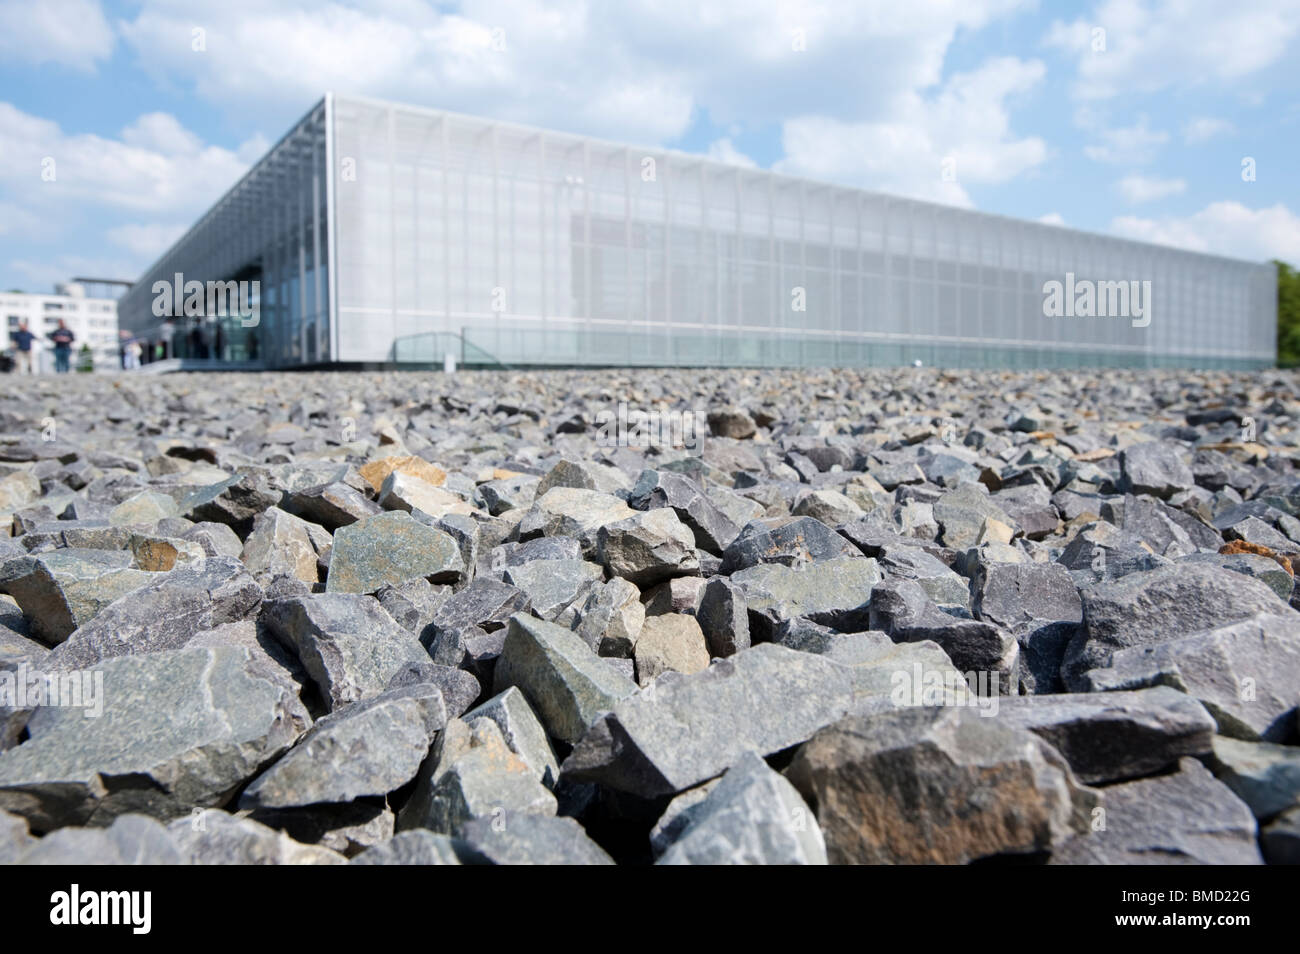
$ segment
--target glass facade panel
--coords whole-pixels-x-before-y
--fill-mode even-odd
[[[916,361],[966,367],[1143,366],[1261,367],[1275,361],[1276,285],[1272,266],[1169,249],[718,164],[694,157],[359,98],[331,96],[322,101],[152,268],[119,304],[123,326],[141,333],[162,323],[151,311],[152,284],[182,271],[186,279],[260,281],[261,322],[255,330],[225,322],[223,353],[272,366],[400,362],[450,339],[507,364],[892,365]],[[1061,314],[1048,308],[1050,283],[1058,283]]]

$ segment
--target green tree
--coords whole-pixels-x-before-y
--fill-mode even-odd
[[[1300,367],[1300,270],[1275,259],[1278,274],[1277,281],[1278,294],[1277,311],[1277,338],[1278,366],[1283,367]]]
[[[83,343],[79,353],[78,360],[76,368],[77,372],[84,373],[92,372],[94,368],[93,352],[88,344]]]

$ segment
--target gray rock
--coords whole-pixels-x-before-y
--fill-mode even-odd
[[[651,830],[650,839],[652,853],[657,859],[684,832],[707,797],[721,781],[721,777],[717,777],[693,788],[686,790],[671,799]]]
[[[151,575],[135,568],[131,552],[90,549],[61,549],[30,556],[13,558],[0,565],[0,592],[12,596],[30,621],[32,635],[50,645],[61,643],[77,628],[92,619],[115,599],[149,582]]]
[[[1194,564],[1199,563],[1213,565],[1257,579],[1265,584],[1281,599],[1285,601],[1289,600],[1294,589],[1294,578],[1277,562],[1269,557],[1250,553],[1238,553],[1226,554],[1198,552],[1184,557],[1177,561],[1179,565]]]
[[[335,593],[271,601],[265,605],[262,619],[271,635],[296,654],[331,710],[382,693],[395,674],[408,664],[429,662],[428,654],[415,637],[392,620],[371,596]]]
[[[990,563],[978,564],[972,579],[973,611],[976,618],[993,624],[1011,633],[1020,645],[1020,682],[1032,693],[1049,693],[1064,691],[1059,672],[1067,648],[1082,626],[1082,602],[1077,588],[1067,569],[1055,563]]]
[[[521,691],[514,687],[510,687],[465,715],[463,722],[471,723],[478,718],[486,718],[496,723],[507,746],[526,763],[537,779],[550,788],[554,788],[559,776],[559,763],[541,723]]]
[[[637,513],[623,501],[607,493],[577,488],[554,487],[541,494],[519,522],[518,533],[521,541],[540,536],[564,536],[578,539],[585,554],[595,549],[597,532],[602,526],[632,517]]]
[[[600,660],[576,634],[557,625],[520,614],[510,618],[503,650],[496,666],[495,691],[499,693],[512,686],[519,686],[552,736],[567,743],[577,742],[600,715],[614,707],[617,702],[635,692],[635,684],[623,679],[611,668]]]
[[[272,507],[254,517],[251,530],[244,544],[241,557],[246,569],[254,574],[280,570],[308,584],[316,584],[319,579],[317,550],[312,541],[311,524],[276,507]],[[322,528],[316,526],[317,532],[328,535]]]
[[[962,549],[979,544],[984,521],[991,518],[1015,529],[1015,521],[991,499],[986,490],[975,482],[963,481],[958,487],[943,494],[933,505],[934,518],[939,525],[943,544],[952,548]]]
[[[667,507],[674,511],[682,523],[692,531],[697,548],[720,555],[739,533],[740,529],[704,492],[698,484],[686,477],[666,471],[643,470],[629,495],[628,501],[635,509],[644,510]]]
[[[341,707],[315,723],[298,744],[253,781],[243,793],[239,805],[247,809],[298,807],[320,803],[345,802],[368,796],[384,796],[414,778],[438,731],[446,725],[447,715],[440,690],[427,682],[390,690],[368,699]]]
[[[14,864],[34,843],[25,820],[19,816],[0,810],[0,864]]]
[[[808,517],[793,517],[755,520],[745,526],[724,552],[720,572],[727,575],[762,564],[774,563],[792,567],[839,558],[860,556],[860,551],[847,540],[819,521]]]
[[[291,693],[301,697],[311,679],[295,655],[284,647],[252,619],[246,619],[199,631],[184,643],[184,648],[209,648],[232,647],[245,650],[249,653],[253,670],[275,681]]]
[[[1300,807],[1300,749],[1293,746],[1242,741],[1219,736],[1213,739],[1213,752],[1210,765],[1218,779],[1225,784],[1248,805],[1257,819],[1264,823],[1278,815]]]
[[[436,486],[411,473],[394,470],[382,483],[377,502],[386,510],[401,510],[417,517],[421,515],[436,520],[452,514],[469,514],[473,509],[463,497],[440,486]]]
[[[699,565],[695,550],[694,536],[671,508],[660,508],[637,513],[626,519],[601,525],[597,533],[597,551],[601,561],[613,576],[623,578],[643,588],[675,576],[699,574]]]
[[[848,668],[819,657],[772,645],[759,645],[713,664],[706,670],[691,676],[665,676],[653,686],[621,701],[592,725],[561,766],[562,777],[595,783],[645,797],[675,794],[722,773],[746,751],[770,754],[805,740],[820,728],[842,717],[853,703],[853,680]]]
[[[1077,584],[1083,586],[1106,580],[1115,580],[1133,573],[1171,566],[1170,561],[1154,553],[1136,539],[1109,523],[1099,522],[1083,526],[1055,561],[1072,571]]]
[[[955,608],[967,614],[971,609],[971,594],[967,581],[934,556],[919,547],[891,545],[881,548],[879,562],[881,571],[889,578],[915,580],[937,606]]]
[[[710,579],[704,587],[696,617],[705,638],[709,656],[719,658],[731,656],[750,647],[751,643],[747,604],[742,589],[726,578],[719,576]]]
[[[448,718],[458,717],[478,699],[482,690],[479,682],[472,674],[464,670],[431,662],[406,662],[389,679],[385,687],[385,691],[423,685],[435,688],[441,693]]]
[[[1008,515],[1021,530],[1026,538],[1033,540],[1041,539],[1056,532],[1060,523],[1060,515],[1051,501],[1051,494],[1038,484],[1025,486],[1011,487],[991,495],[991,501]]]
[[[863,516],[864,512],[860,506],[846,495],[835,490],[827,489],[803,491],[796,499],[791,509],[792,515],[809,517],[831,526],[835,526],[853,521]]]
[[[355,857],[350,863],[356,865],[458,865],[471,862],[462,862],[462,856],[466,854],[466,846],[459,840],[443,834],[437,834],[421,828],[398,833],[389,840],[373,846]]]
[[[1283,552],[1294,549],[1295,543],[1285,535],[1263,520],[1254,516],[1249,516],[1225,529],[1222,536],[1229,540],[1239,540]],[[1282,516],[1279,521],[1286,518]]]
[[[489,557],[487,570],[493,575],[498,577],[508,567],[519,566],[538,560],[582,560],[582,549],[578,540],[570,537],[556,536],[552,537],[539,537],[521,542],[505,543],[493,548]]]
[[[588,837],[582,827],[572,818],[508,812],[496,818],[478,818],[461,826],[460,836],[469,848],[495,865],[611,865],[615,862],[603,849]]]
[[[1110,786],[1105,791],[1104,814],[1095,816],[1091,829],[1052,851],[1051,864],[1215,864],[1254,865],[1262,862],[1256,840],[1256,823],[1248,807],[1195,759],[1181,759],[1177,773]]]
[[[245,817],[241,818],[219,810],[209,809],[198,811],[190,817],[179,818],[168,825],[167,832],[179,853],[183,864],[200,865],[327,865],[344,864],[347,860],[343,855],[324,847],[297,842],[282,832]]]
[[[465,568],[457,577],[456,583],[466,583],[473,577],[479,558],[479,549],[486,537],[484,527],[484,518],[479,511],[472,511],[468,514],[452,512],[432,521],[430,525],[451,537],[458,547]],[[498,520],[494,525],[494,533],[506,522]],[[425,522],[426,517],[416,514],[420,522]]]
[[[630,481],[620,470],[596,462],[561,459],[537,482],[536,497],[540,498],[554,488],[564,488],[588,490],[611,495],[630,487]]]
[[[332,532],[365,518],[384,513],[378,504],[362,495],[359,491],[342,482],[333,482],[292,492],[286,495],[282,505],[284,509],[306,520],[320,525]]]
[[[1268,864],[1279,865],[1289,865],[1300,864],[1300,807],[1282,814],[1261,830],[1259,840],[1261,851]]]
[[[673,865],[758,864],[818,865],[827,863],[826,847],[815,817],[791,784],[752,752],[746,752],[728,771],[697,807],[692,810],[682,832],[672,842],[658,863]]]
[[[647,615],[638,588],[627,580],[616,578],[591,589],[580,607],[576,609],[570,626],[593,651],[602,656],[631,658]]]
[[[1000,700],[987,682],[981,685],[977,677],[973,687],[966,675],[957,669],[944,651],[934,642],[894,643],[886,634],[875,632],[840,634],[818,651],[819,655],[846,668],[850,677],[853,699],[850,710],[853,714],[864,714],[885,709],[925,705],[972,706],[995,714]]]
[[[534,500],[540,483],[539,478],[524,473],[513,477],[488,481],[479,485],[478,489],[490,513],[495,516],[514,509],[527,508]]]
[[[267,473],[255,469],[241,472],[216,483],[199,488],[181,497],[178,502],[179,514],[195,522],[213,522],[227,524],[242,538],[247,536],[257,515],[269,508],[280,504],[284,496],[283,491],[275,486]]]
[[[439,736],[433,751],[421,766],[416,787],[398,819],[400,829],[425,828],[438,833],[456,834],[464,823],[478,817],[500,820],[507,811],[552,815],[556,814],[556,800],[524,761],[509,748],[496,722],[487,718],[479,718],[468,724],[461,720],[451,720]]]
[[[66,827],[31,842],[26,851],[14,863],[29,865],[61,865],[66,866],[97,865],[173,865],[185,863],[186,859],[170,838],[167,829],[152,818],[137,814],[124,814],[104,828]]]
[[[1217,722],[1219,733],[1246,740],[1286,741],[1293,733],[1300,691],[1300,619],[1262,614],[1247,620],[1155,645],[1119,650],[1112,654],[1108,668],[1089,670],[1081,682],[1087,691],[1131,689],[1167,684],[1200,700]]]
[[[6,660],[37,655],[44,655],[49,649],[31,638],[31,628],[16,601],[8,595],[0,594],[0,665]]]
[[[466,569],[456,542],[446,533],[419,523],[409,513],[394,511],[365,518],[335,531],[326,591],[330,593],[373,593],[386,584],[394,584],[417,578],[433,581],[454,579]]]
[[[200,522],[182,533],[180,538],[199,544],[207,557],[224,557],[240,559],[244,545],[238,535],[227,525],[214,522]]]
[[[679,613],[696,615],[706,581],[702,577],[690,576],[688,577],[675,577],[658,584],[647,590],[642,597],[646,615],[650,616]]]
[[[415,578],[401,583],[384,585],[374,594],[380,604],[396,622],[419,637],[433,620],[436,612],[452,594],[451,587],[445,584],[433,585],[423,578]]]
[[[1199,702],[1184,694],[1164,686],[1131,692],[1020,696],[1001,701],[997,718],[1005,724],[1030,731],[1051,744],[1067,760],[1077,777],[1087,785],[1103,784],[1151,775],[1176,765],[1181,757],[1209,754],[1216,724]]]
[[[741,590],[748,610],[751,634],[755,640],[769,640],[776,627],[785,620],[798,616],[846,632],[868,629],[873,591],[882,578],[874,559],[858,557],[833,559],[797,568],[774,563],[762,564],[731,574],[731,582]]]
[[[177,650],[111,659],[101,662],[103,715],[87,719],[90,708],[43,706],[28,722],[29,740],[0,755],[0,808],[25,816],[34,831],[43,832],[69,824],[105,824],[120,815],[139,811],[164,820],[198,807],[222,806],[236,788],[285,750],[303,733],[310,721],[299,700],[279,684],[255,671],[249,652],[235,648]]]
[[[772,633],[771,642],[794,650],[822,655],[830,652],[833,645],[842,639],[845,634],[800,617],[783,620]],[[882,634],[887,641],[889,636]]]
[[[1151,646],[1193,633],[1238,622],[1262,612],[1294,619],[1296,613],[1279,600],[1265,584],[1213,566],[1182,565],[1132,573],[1119,579],[1098,583],[1082,590],[1084,625],[1067,650],[1061,674],[1068,688],[1083,688],[1086,670],[1107,666],[1114,652],[1138,646]]]
[[[542,619],[553,621],[566,606],[582,598],[597,584],[603,582],[603,571],[599,565],[581,560],[536,560],[516,566],[508,567],[503,571],[503,580],[525,594],[534,613]]]
[[[445,600],[435,612],[431,623],[422,633],[421,642],[435,645],[441,642],[444,636],[474,629],[490,632],[503,628],[507,620],[516,613],[528,611],[531,607],[527,594],[516,587],[501,581],[488,578],[478,578]]]
[[[910,580],[900,580],[881,584],[873,591],[869,619],[870,629],[882,631],[898,642],[931,641],[941,647],[962,672],[977,673],[997,674],[996,692],[1003,695],[1017,692],[1019,648],[1014,636],[991,623],[950,615],[934,605],[917,582]]]
[[[281,831],[300,843],[321,847],[350,858],[393,837],[395,829],[395,814],[383,805],[368,801],[358,801],[344,804],[321,804],[300,808],[261,810],[248,817],[258,822]]]
[[[76,631],[50,654],[44,665],[56,670],[89,669],[101,661],[126,655],[177,649],[187,644],[196,633],[256,616],[262,601],[262,591],[237,561],[220,557],[183,565],[165,574],[149,574],[150,582],[109,605]]]
[[[1158,497],[1167,498],[1180,491],[1193,487],[1195,483],[1191,470],[1176,451],[1168,445],[1158,441],[1150,441],[1133,445],[1119,453],[1121,473],[1120,485],[1125,491],[1136,494],[1148,494]]]

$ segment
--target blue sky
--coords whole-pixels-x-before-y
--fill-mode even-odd
[[[525,0],[437,3],[404,0],[310,3],[291,0],[0,0],[0,287],[42,290],[73,275],[135,278],[328,88],[692,152],[836,182],[1243,258],[1300,261],[1300,0],[1106,0],[1090,4],[995,0],[766,2],[762,0]],[[1242,178],[1245,160],[1253,160],[1254,180]]]

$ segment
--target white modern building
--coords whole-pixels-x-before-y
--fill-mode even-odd
[[[122,325],[151,340],[164,328],[157,293],[184,283],[246,282],[261,307],[256,321],[199,310],[176,318],[176,354],[279,367],[435,362],[454,348],[465,362],[494,358],[515,365],[925,365],[991,367],[1183,366],[1249,368],[1271,365],[1276,357],[1276,273],[1272,265],[1175,249],[723,164],[705,158],[368,99],[327,95],[137,281],[121,302]]]
[[[0,312],[5,328],[3,347],[12,351],[13,343],[9,336],[25,321],[36,339],[33,343],[33,367],[38,373],[54,373],[53,346],[48,337],[62,318],[75,337],[72,348],[71,367],[76,370],[83,344],[90,344],[95,371],[115,371],[120,369],[117,299],[112,293],[128,287],[128,283],[93,279],[88,281],[76,280],[56,285],[53,293],[0,292]],[[90,297],[89,291],[103,292],[105,297]]]

